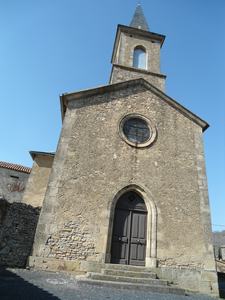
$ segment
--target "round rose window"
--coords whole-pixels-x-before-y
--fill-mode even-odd
[[[146,121],[140,118],[134,117],[133,118],[131,117],[124,122],[123,127],[123,132],[124,134],[130,142],[139,144],[142,143],[146,142],[150,137],[150,130]]]
[[[134,114],[133,114],[125,116],[121,121],[120,126],[120,134],[123,139],[129,144],[136,147],[143,147],[147,146],[154,141],[154,140],[156,136],[156,132],[155,128],[151,125],[150,126],[150,121],[146,118],[142,116]]]

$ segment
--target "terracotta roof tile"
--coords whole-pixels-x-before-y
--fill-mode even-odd
[[[0,161],[0,168],[4,168],[12,170],[26,173],[30,174],[31,170],[31,168],[24,166],[16,164],[4,162],[2,161]]]

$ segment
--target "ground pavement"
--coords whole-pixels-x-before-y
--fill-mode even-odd
[[[21,269],[8,269],[0,271],[0,300],[9,300],[13,299],[20,300],[74,300],[82,299],[87,300],[105,300],[109,299],[116,300],[148,300],[146,299],[155,300],[211,300],[216,299],[203,295],[196,295],[182,296],[167,294],[161,294],[130,290],[120,290],[113,288],[85,285],[79,285],[74,276],[63,273],[56,273],[40,271],[36,271]]]

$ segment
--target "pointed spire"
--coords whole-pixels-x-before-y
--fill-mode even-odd
[[[132,20],[130,24],[130,27],[133,27],[147,31],[149,31],[149,27],[144,15],[140,2],[139,2],[137,6]]]

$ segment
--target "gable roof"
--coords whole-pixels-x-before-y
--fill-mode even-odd
[[[205,131],[210,125],[205,121],[180,104],[175,100],[167,95],[152,84],[142,78],[137,78],[139,79],[134,79],[107,85],[85,90],[81,90],[81,91],[62,94],[60,97],[61,111],[63,120],[65,114],[67,105],[69,101],[73,100],[82,99],[82,98],[106,93],[120,90],[139,85],[144,87],[163,100],[169,105],[178,111],[186,117],[191,120],[202,128],[202,131]]]
[[[17,164],[11,163],[0,161],[0,168],[3,168],[12,170],[25,173],[30,174],[31,170],[31,168]]]

